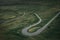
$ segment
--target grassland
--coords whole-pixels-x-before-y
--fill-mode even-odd
[[[0,40],[60,40],[59,36],[60,37],[60,27],[59,27],[60,25],[59,24],[60,24],[60,14],[57,19],[57,18],[48,26],[48,28],[46,28],[46,30],[43,31],[41,34],[37,35],[38,36],[28,37],[21,34],[21,30],[22,30],[22,28],[26,27],[34,23],[36,23],[38,20],[33,13],[37,13],[41,17],[43,21],[42,22],[42,23],[36,26],[33,27],[39,27],[39,28],[46,24],[52,17],[55,16],[57,12],[58,11],[60,10],[60,6],[59,5],[52,5],[52,4],[48,3],[49,4],[45,3],[45,6],[44,3],[39,5],[13,5],[13,6],[10,5],[10,6],[0,6],[0,19],[1,21],[0,21]],[[34,12],[33,10],[35,10]],[[24,13],[26,14],[24,15]],[[47,5],[46,4],[47,4]],[[33,12],[32,12],[33,11]]]

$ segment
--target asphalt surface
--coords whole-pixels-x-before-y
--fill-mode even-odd
[[[29,29],[34,26],[39,25],[37,24],[41,23],[42,19],[35,13],[36,17],[40,20],[38,22],[27,27],[23,28],[21,32],[22,32],[23,35],[28,36],[35,36],[39,34],[48,27],[49,24],[59,16],[60,12],[58,13],[46,24],[41,28],[37,30],[37,31],[32,33],[28,32],[28,28]]]

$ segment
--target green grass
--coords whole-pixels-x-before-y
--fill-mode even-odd
[[[11,22],[9,22],[5,24],[1,24],[0,29],[0,40],[60,40],[59,36],[60,38],[59,34],[60,36],[60,31],[59,26],[60,22],[59,19],[60,21],[60,16],[53,21],[48,27],[46,30],[45,30],[39,35],[32,37],[28,37],[21,34],[21,30],[25,27],[26,27],[37,22],[38,20],[34,14],[33,16],[33,13],[37,13],[42,19],[43,20],[41,24],[35,26],[35,27],[39,27],[39,28],[46,24],[55,14],[56,16],[56,13],[55,12],[59,10],[59,7],[53,6],[52,7],[48,5],[36,5],[38,6],[34,5],[17,5],[13,6],[0,6],[0,19],[4,20],[8,20],[6,19],[5,18],[7,17],[9,20],[7,21],[11,20],[10,17],[15,16],[18,17],[16,16],[20,16],[18,18]],[[23,16],[22,17],[23,13],[25,12],[25,15]],[[33,12],[32,11],[32,10],[37,10]],[[5,17],[5,14],[7,16]],[[18,14],[21,13],[22,13],[22,14]],[[4,13],[4,11],[5,11],[5,12]],[[12,12],[12,13],[11,14],[11,12]],[[9,16],[9,17],[8,17],[8,16]]]

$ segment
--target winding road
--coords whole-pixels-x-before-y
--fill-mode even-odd
[[[58,13],[46,24],[41,28],[37,30],[37,31],[32,33],[28,32],[28,28],[29,29],[34,26],[35,26],[42,22],[42,19],[38,16],[40,15],[38,15],[35,13],[34,13],[39,20],[38,22],[29,26],[22,29],[21,33],[26,36],[35,36],[39,34],[48,27],[48,26],[53,20],[57,18],[60,13],[60,12]]]

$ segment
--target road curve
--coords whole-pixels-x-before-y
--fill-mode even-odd
[[[39,34],[48,27],[49,24],[56,18],[57,18],[60,13],[60,12],[56,14],[48,23],[41,28],[37,30],[37,31],[32,33],[28,32],[28,28],[29,29],[34,26],[39,25],[37,24],[41,23],[42,19],[35,13],[34,13],[39,20],[38,22],[29,26],[22,29],[21,33],[26,36],[35,36]]]

